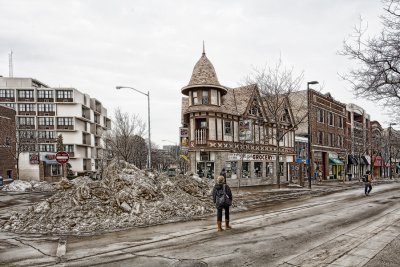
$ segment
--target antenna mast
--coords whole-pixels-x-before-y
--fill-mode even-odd
[[[9,55],[9,77],[13,77],[13,60],[12,58],[13,52],[12,49]]]

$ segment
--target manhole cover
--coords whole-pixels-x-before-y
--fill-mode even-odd
[[[208,266],[207,263],[201,261],[191,260],[182,260],[173,265],[175,267],[206,267]]]

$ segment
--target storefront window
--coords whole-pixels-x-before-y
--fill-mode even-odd
[[[254,174],[256,178],[258,178],[262,177],[262,168],[263,170],[262,166],[263,166],[262,162],[254,162]]]
[[[237,162],[235,161],[231,161],[233,162],[226,162],[226,169],[225,167],[226,171],[227,178],[232,178],[236,177],[237,173]]]
[[[51,175],[53,176],[57,176],[61,175],[61,165],[59,164],[51,164]]]
[[[249,162],[243,162],[243,171],[242,178],[250,178],[250,166]]]
[[[266,176],[269,177],[273,176],[274,172],[273,174],[273,168],[274,170],[273,165],[273,163],[271,162],[267,162],[266,165]]]

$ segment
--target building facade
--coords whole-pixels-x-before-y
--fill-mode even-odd
[[[347,167],[347,171],[357,177],[361,177],[367,170],[371,170],[371,134],[370,115],[366,113],[364,109],[357,105],[351,103],[346,105],[347,117],[346,125],[347,131],[347,149],[348,153],[349,163]]]
[[[310,138],[311,152],[310,158],[312,170],[312,175],[315,176],[320,172],[323,180],[332,179],[344,179],[345,175],[344,165],[346,161],[345,142],[346,105],[335,100],[329,93],[325,94],[320,93],[312,89],[300,91],[292,96],[302,102],[308,102],[304,110],[300,111],[310,113],[303,122],[299,126],[296,132],[296,137]],[[304,141],[296,143],[305,148]],[[299,152],[302,148],[296,148]]]
[[[384,177],[385,161],[383,157],[385,154],[384,147],[384,140],[385,136],[384,135],[384,131],[381,125],[378,121],[371,121],[371,152],[372,158],[371,163],[372,173],[374,177]]]
[[[294,161],[294,131],[290,130],[291,124],[290,115],[282,117],[280,123],[281,131],[286,131],[282,139],[277,141],[274,137],[277,130],[277,125],[266,112],[264,107],[266,99],[262,98],[256,85],[251,85],[234,88],[228,88],[220,84],[213,66],[204,52],[196,64],[188,85],[182,88],[182,115],[181,141],[182,149],[187,149],[187,153],[190,164],[190,170],[200,176],[212,179],[217,176],[225,169],[228,183],[236,183],[239,177],[242,185],[251,184],[276,183],[278,175],[281,182],[288,182],[290,176],[288,164]],[[279,164],[275,163],[279,157]]]
[[[0,175],[3,179],[4,182],[11,181],[16,178],[16,172],[15,168],[16,162],[16,146],[15,142],[16,138],[16,128],[15,119],[16,113],[14,109],[8,107],[0,106]]]
[[[16,110],[17,134],[21,148],[24,152],[20,156],[20,179],[42,180],[46,177],[58,177],[62,175],[61,167],[55,159],[57,137],[60,133],[63,137],[64,149],[70,156],[71,171],[76,175],[86,173],[96,175],[99,171],[99,164],[102,153],[103,145],[101,137],[103,132],[109,130],[111,126],[111,121],[107,116],[107,111],[98,100],[73,88],[54,88],[32,78],[10,78],[0,77],[0,105],[11,107]]]

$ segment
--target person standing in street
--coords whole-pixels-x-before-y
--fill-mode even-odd
[[[365,174],[363,179],[365,188],[364,189],[365,195],[368,196],[372,189],[372,181],[373,179],[371,174],[370,171],[367,171],[366,174]]]
[[[220,173],[220,175],[224,177],[224,182],[222,183],[226,184],[226,172],[225,168],[223,168]]]
[[[225,212],[225,226],[226,230],[233,228],[229,225],[229,207],[230,205],[226,203],[218,203],[220,202],[216,200],[225,194],[230,200],[230,203],[232,203],[232,193],[230,187],[226,184],[224,182],[225,178],[222,175],[217,177],[217,182],[214,187],[212,193],[213,197],[213,201],[216,205],[217,211],[217,230],[219,231],[223,231],[222,226],[222,211],[224,208]]]

